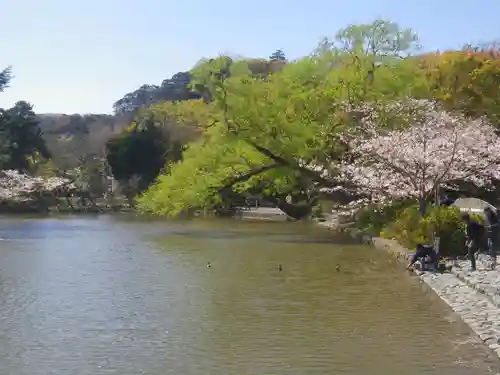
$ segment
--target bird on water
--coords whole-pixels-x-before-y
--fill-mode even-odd
[[[281,272],[282,270],[282,265],[280,264],[278,264],[278,271]]]
[[[207,268],[211,268],[211,266],[212,266],[210,262],[207,263]]]

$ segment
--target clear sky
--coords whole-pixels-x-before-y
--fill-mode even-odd
[[[460,47],[467,42],[485,41],[500,38],[500,0],[424,0],[412,1],[390,0],[234,0],[141,0],[0,0],[0,68],[11,65],[15,77],[6,91],[0,94],[0,107],[11,106],[15,101],[26,100],[35,105],[35,110],[40,113],[111,113],[113,101],[144,84],[157,84],[179,71],[189,70],[200,58],[226,52],[250,57],[266,57],[280,47],[290,59],[310,53],[322,37],[334,35],[337,30],[352,23],[368,23],[380,17],[398,22],[401,26],[413,28],[419,35],[425,49],[430,50]]]

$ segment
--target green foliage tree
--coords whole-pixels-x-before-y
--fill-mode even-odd
[[[248,74],[254,78],[266,79],[270,75],[281,71],[287,64],[287,60],[275,60],[244,58],[235,58],[223,55],[216,58],[206,59],[201,59],[195,66],[191,72],[192,79],[191,86],[206,102],[212,101],[212,96],[215,86],[214,78],[219,79],[224,79],[228,78],[235,73],[239,74],[243,73]]]
[[[430,96],[438,100],[449,110],[459,110],[468,116],[475,117],[486,116],[490,118],[494,124],[500,123],[500,52],[494,49],[484,50],[470,46],[465,50],[431,54],[420,56],[420,66],[427,75],[430,88],[429,92]]]
[[[339,182],[332,178],[325,178],[324,171],[309,167],[313,164],[327,166],[342,155],[345,150],[336,134],[357,123],[345,107],[367,101],[378,102],[409,95],[418,87],[419,76],[414,65],[405,64],[399,59],[377,67],[377,79],[367,86],[368,74],[372,68],[373,54],[331,47],[329,51],[288,64],[282,70],[264,77],[252,74],[247,61],[223,57],[203,61],[192,71],[193,84],[209,92],[211,100],[198,107],[197,121],[206,129],[202,140],[190,146],[184,154],[184,160],[171,166],[169,172],[159,178],[157,183],[139,200],[141,209],[167,215],[174,215],[184,211],[218,204],[225,195],[220,193],[229,190],[242,193],[264,186],[268,195],[272,197],[283,193],[312,198],[319,187],[334,186]],[[389,32],[380,33],[376,51],[390,53],[383,46],[388,45]],[[401,33],[398,28],[381,25],[391,31],[394,41]],[[398,44],[392,54],[403,52],[405,45]],[[344,40],[350,34],[342,33]]]
[[[465,241],[465,224],[462,218],[462,214],[457,207],[451,207],[443,206],[435,207],[429,206],[427,209],[428,214],[423,217],[420,214],[420,209],[418,205],[411,205],[400,211],[395,217],[393,216],[380,233],[381,236],[386,238],[395,239],[406,247],[414,249],[417,244],[432,244],[436,236],[440,238],[440,255],[444,257],[453,256],[465,256],[466,250],[463,245]],[[474,220],[481,222],[484,220],[478,215],[473,215]]]
[[[2,122],[0,122],[0,165],[4,166],[4,164],[8,159],[7,148],[8,146],[6,138],[4,134],[5,130],[2,125]],[[4,91],[4,89],[8,86],[11,79],[11,69],[12,68],[8,67],[0,71],[0,92]]]
[[[44,177],[48,178],[57,176],[57,172],[52,162],[52,160],[43,158],[37,151],[34,154],[27,157],[28,165],[29,163],[28,172],[30,175]]]
[[[176,141],[171,139],[168,133],[164,133],[150,119],[139,125],[135,123],[128,129],[119,135],[110,139],[106,145],[106,149],[107,161],[111,169],[113,176],[119,181],[126,184],[131,180],[140,179],[137,183],[137,189],[141,191],[150,185],[158,175],[167,162],[172,161],[179,160],[181,156],[182,145]]]
[[[5,110],[0,110],[0,131],[2,148],[1,152],[3,157],[3,168],[8,169],[16,169],[22,171],[28,171],[30,164],[27,158],[38,153],[42,157],[46,159],[50,158],[50,153],[47,147],[40,128],[37,116],[34,113],[32,105],[23,101],[19,101],[12,108]]]
[[[79,158],[77,167],[73,168],[69,173],[72,176],[79,191],[83,197],[87,197],[93,199],[93,197],[101,197],[106,193],[108,188],[107,183],[107,165],[106,160],[94,154],[89,153]]]
[[[116,115],[130,114],[134,114],[140,109],[165,100],[172,101],[181,100],[196,99],[200,96],[192,91],[190,87],[191,76],[189,72],[180,72],[165,80],[159,85],[143,85],[136,90],[125,95],[120,99],[115,102],[113,106]]]
[[[382,19],[377,19],[371,23],[352,25],[340,30],[336,33],[334,45],[338,48],[353,53],[373,57],[375,61],[383,63],[388,57],[390,62],[394,57],[401,58],[408,57],[420,48],[418,36],[412,29],[407,28],[403,29],[400,25],[394,22]]]
[[[62,171],[67,171],[80,166],[80,161],[84,158],[88,158],[91,154],[101,158],[105,157],[104,150],[106,141],[113,135],[126,128],[129,124],[125,123],[121,116],[94,114],[79,115],[79,114],[68,115],[62,114],[37,114],[44,137],[52,155],[52,160],[56,168]]]
[[[366,76],[365,84],[373,83],[375,76],[380,74],[380,68],[394,67],[398,69],[398,79],[395,83],[406,83],[413,80],[414,85],[418,82],[407,76],[405,80],[401,75],[405,70],[407,74],[413,74],[414,61],[406,59],[416,53],[420,48],[419,40],[417,35],[411,28],[403,28],[397,23],[382,19],[378,19],[368,24],[354,24],[338,31],[333,38],[325,37],[318,46],[314,54],[330,57],[330,67],[335,68],[340,64],[347,63],[357,67],[358,72]],[[423,85],[420,80],[419,86]]]
[[[287,61],[287,59],[285,53],[280,49],[279,49],[274,52],[274,53],[270,55],[269,59],[272,61]]]
[[[12,77],[11,73],[12,73],[11,67],[8,67],[0,71],[0,92],[4,91],[5,88],[9,86],[8,85]]]

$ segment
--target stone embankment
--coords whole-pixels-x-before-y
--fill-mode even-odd
[[[285,221],[287,218],[286,214],[278,208],[268,207],[252,207],[248,208],[240,210],[239,216],[244,219],[255,220],[260,220]]]
[[[419,273],[419,277],[425,283],[460,316],[463,321],[482,339],[484,343],[500,357],[500,266],[493,270],[489,266],[489,260],[486,255],[480,254],[477,260],[477,271],[470,271],[470,261],[455,261],[451,273],[437,273],[425,272]],[[386,250],[392,253],[398,258],[405,261],[408,259],[409,251],[394,241],[380,238],[374,238],[373,243],[375,247]]]

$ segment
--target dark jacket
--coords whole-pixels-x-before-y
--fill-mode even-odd
[[[477,243],[481,242],[484,235],[485,229],[484,225],[481,224],[473,220],[469,220],[467,223],[466,232],[467,240],[469,241],[473,241]]]
[[[432,246],[424,245],[422,246],[416,250],[415,255],[415,259],[423,258],[428,257],[430,258],[432,262],[436,262],[440,259],[439,258],[436,252]]]
[[[495,212],[491,211],[490,212],[486,214],[486,216],[487,222],[486,222],[488,234],[495,234],[499,232],[500,228],[500,221],[498,216]]]
[[[417,247],[416,251],[413,255],[408,266],[409,267],[414,264],[417,260],[419,260],[424,263],[430,263],[426,261],[426,257],[428,257],[430,261],[431,264],[437,264],[439,260],[438,254],[436,252],[432,246],[428,246],[425,245]]]
[[[450,206],[455,202],[455,199],[449,198],[450,197],[446,197],[440,201],[440,205],[449,207]]]

